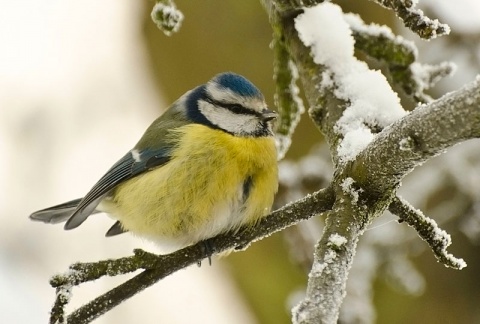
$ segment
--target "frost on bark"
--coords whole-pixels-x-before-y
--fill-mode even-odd
[[[416,48],[412,43],[395,36],[386,28],[378,28],[365,25],[358,17],[343,14],[343,18],[350,26],[356,49],[384,63],[393,83],[401,88],[414,100],[421,104],[412,112],[388,125],[382,125],[381,116],[367,116],[369,111],[356,115],[348,111],[358,98],[346,97],[340,68],[332,62],[336,58],[317,50],[314,37],[303,24],[300,31],[294,20],[311,11],[286,1],[263,1],[264,5],[276,32],[281,34],[288,48],[289,58],[298,68],[301,83],[309,104],[309,115],[327,140],[334,163],[334,176],[330,184],[335,196],[335,202],[331,209],[325,213],[326,221],[323,235],[316,245],[305,298],[293,310],[293,323],[336,323],[344,296],[347,277],[353,261],[358,241],[369,224],[387,209],[416,230],[432,249],[438,260],[448,267],[461,270],[467,264],[445,251],[450,242],[450,235],[438,228],[436,223],[396,194],[402,178],[419,165],[457,143],[480,136],[480,80],[476,81],[435,101],[423,92],[440,78],[451,73],[452,64],[444,63],[435,67],[423,65],[417,62]],[[424,38],[430,38],[448,33],[449,27],[426,17],[410,3],[399,1],[378,1],[382,5],[394,10],[407,26]],[[351,156],[342,156],[341,145],[347,140],[348,132],[339,131],[339,125],[348,113],[351,124],[359,123],[364,132],[371,136],[363,147]],[[333,15],[329,14],[311,19],[312,29],[319,33],[332,31],[317,22],[322,16],[326,21]],[[346,240],[341,246],[332,245],[330,239],[334,234]],[[331,45],[328,38],[320,37],[318,47]]]

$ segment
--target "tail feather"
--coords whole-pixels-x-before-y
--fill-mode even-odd
[[[81,199],[76,199],[71,201],[51,207],[34,212],[30,215],[30,219],[36,221],[40,221],[46,223],[55,224],[59,223],[64,222],[69,219],[75,210]]]

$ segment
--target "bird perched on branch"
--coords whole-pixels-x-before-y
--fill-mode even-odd
[[[208,82],[184,94],[150,125],[135,147],[114,164],[84,197],[35,212],[29,216],[33,220],[48,223],[58,223],[66,221],[64,228],[68,230],[78,227],[92,214],[104,211],[117,221],[107,232],[106,237],[128,232],[157,242],[166,251],[173,251],[228,231],[234,231],[243,225],[253,224],[269,213],[278,185],[276,152],[272,124],[277,114],[268,108],[260,91],[248,79],[233,73],[218,74]]]

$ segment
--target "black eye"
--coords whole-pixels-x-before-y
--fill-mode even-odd
[[[229,105],[228,109],[234,113],[237,114],[244,114],[246,113],[246,109],[242,106],[237,104],[231,104],[233,105]]]

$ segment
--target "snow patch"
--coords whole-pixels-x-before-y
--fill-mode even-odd
[[[347,243],[347,239],[343,236],[340,235],[336,233],[333,234],[329,236],[329,244],[338,248],[339,248],[346,244]]]
[[[353,187],[353,183],[355,182],[351,177],[347,177],[342,181],[340,185],[341,185],[343,192],[352,198],[352,204],[356,205],[359,199],[359,194],[364,191],[362,190],[364,189],[356,189]]]
[[[400,100],[396,93],[392,90],[384,76],[378,71],[369,70],[368,66],[363,62],[357,60],[354,55],[354,42],[349,24],[345,19],[356,21],[351,15],[346,19],[339,6],[326,2],[313,7],[304,9],[304,13],[295,18],[295,26],[300,38],[305,45],[311,47],[312,56],[315,63],[326,66],[330,73],[329,78],[321,83],[321,87],[330,86],[333,82],[336,86],[335,95],[349,103],[349,105],[335,126],[335,131],[343,136],[337,152],[340,162],[345,163],[354,159],[374,138],[371,128],[383,128],[407,114],[400,104]],[[385,29],[378,32],[386,33]]]
[[[401,151],[408,151],[412,150],[412,149],[414,145],[414,141],[411,137],[407,137],[402,139],[401,139],[399,143],[399,147]]]
[[[376,37],[381,36],[389,39],[396,43],[402,44],[404,47],[408,47],[409,49],[414,55],[416,58],[418,55],[418,51],[414,43],[414,42],[407,40],[401,36],[394,34],[390,28],[384,25],[372,24],[365,24],[358,14],[347,13],[344,16],[345,21],[349,24],[351,28],[364,34],[370,35]]]

